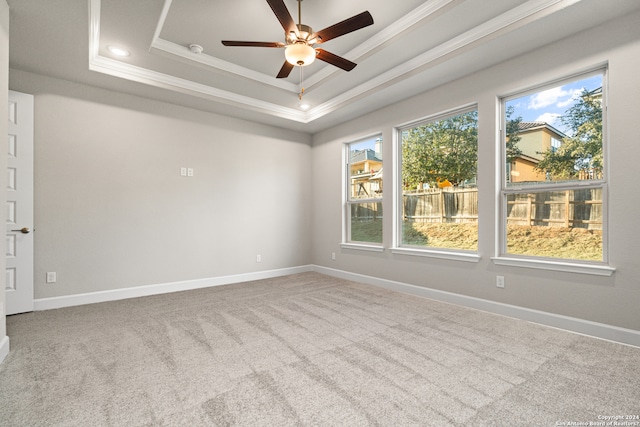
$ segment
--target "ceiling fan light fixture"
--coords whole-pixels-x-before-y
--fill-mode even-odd
[[[320,48],[316,49],[314,45],[328,41],[374,24],[373,18],[368,11],[363,12],[316,32],[310,26],[302,24],[301,4],[302,0],[298,0],[298,23],[296,24],[283,0],[266,0],[284,30],[284,42],[245,41],[221,40],[224,46],[275,48],[285,48],[285,56],[286,60],[275,78],[279,79],[288,77],[293,68],[297,65],[302,74],[303,67],[312,63],[317,58],[322,61],[346,71],[351,71],[357,64],[353,62]],[[301,89],[300,98],[303,92]],[[302,77],[300,81],[302,87]]]
[[[288,62],[293,65],[305,66],[310,64],[314,61],[316,57],[316,53],[315,49],[308,45],[304,43],[296,43],[287,46],[285,50],[285,57]]]

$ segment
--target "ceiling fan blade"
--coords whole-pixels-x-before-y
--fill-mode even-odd
[[[284,0],[267,0],[267,2],[276,16],[279,21],[284,29],[286,34],[293,32],[297,35],[299,34],[297,26],[294,21],[285,4],[284,5]]]
[[[371,25],[374,23],[372,16],[368,11],[366,11],[359,14],[333,25],[317,32],[312,35],[309,39],[317,38],[316,44],[322,43],[327,41]]]
[[[223,40],[222,43],[225,46],[251,47],[260,47],[277,48],[281,48],[285,46],[285,44],[281,42],[267,42],[245,41],[233,41]]]
[[[348,60],[344,58],[329,52],[322,49],[316,49],[317,59],[321,60],[342,69],[346,71],[350,71],[355,68],[357,64]]]
[[[276,78],[285,78],[289,76],[294,67],[294,65],[293,65],[287,61],[285,61]]]

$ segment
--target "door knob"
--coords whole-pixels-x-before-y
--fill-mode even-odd
[[[31,230],[27,227],[23,227],[22,229],[18,230],[12,230],[10,231],[16,232],[20,232],[24,234],[28,234],[30,231]]]

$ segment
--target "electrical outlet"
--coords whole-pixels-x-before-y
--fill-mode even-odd
[[[336,259],[336,255],[335,252],[332,252],[331,256],[332,260],[335,260]]]
[[[257,254],[256,258],[256,262],[260,263],[261,261],[261,255],[259,254]]]
[[[502,276],[497,276],[496,279],[496,286],[499,288],[504,288],[505,286],[505,278]]]
[[[47,272],[46,275],[46,283],[55,283],[57,280],[57,273],[55,272]]]
[[[194,175],[194,169],[192,168],[188,168],[187,171],[187,176],[189,177],[193,177]]]

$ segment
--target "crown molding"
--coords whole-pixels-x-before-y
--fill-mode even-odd
[[[272,76],[246,68],[204,53],[196,54],[192,52],[186,47],[169,41],[164,39],[158,38],[153,41],[149,50],[155,49],[178,57],[189,62],[193,62],[218,70],[223,71],[267,85],[271,86],[296,94],[298,93],[299,89],[298,85],[292,83],[282,79],[277,79]]]
[[[424,3],[420,6],[385,28],[384,28],[366,41],[345,54],[345,57],[353,58],[354,63],[366,55],[372,53],[381,48],[388,42],[406,32],[419,23],[429,18],[442,9],[456,0],[433,0]],[[332,75],[341,71],[332,67],[326,68],[314,74],[307,79],[307,90],[312,90],[313,86],[318,84]]]
[[[190,52],[188,48],[173,43],[159,37],[169,12],[173,0],[165,0],[163,10],[158,21],[150,49],[154,48],[190,61],[194,61],[204,65],[265,84],[287,90],[294,93],[298,93],[298,86],[283,80],[275,79],[271,76],[206,54],[200,54],[196,55]],[[407,31],[417,24],[433,15],[456,0],[433,0],[423,4],[398,20],[391,25],[381,30],[365,42],[343,55],[356,61],[364,56],[377,50],[394,38]],[[310,76],[307,80],[305,91],[308,93],[312,91],[314,87],[334,74],[342,71],[333,67],[327,67]]]
[[[181,58],[186,60],[191,61],[219,70],[231,73],[260,83],[289,91],[297,94],[299,89],[297,85],[281,79],[276,79],[272,76],[244,67],[238,65],[204,53],[198,54],[193,54],[187,47],[182,46],[160,37],[163,28],[173,1],[174,0],[165,0],[162,12],[158,20],[152,41],[149,50],[156,49]]]
[[[99,55],[100,29],[100,14],[101,0],[89,0],[89,70],[157,87],[171,90],[245,108],[262,113],[302,123],[308,123],[307,117],[308,113],[297,110],[217,88],[144,68]]]
[[[89,69],[98,72],[154,86],[213,100],[301,123],[309,123],[367,95],[398,83],[440,59],[458,53],[462,48],[516,28],[549,15],[583,0],[530,0],[403,63],[305,112],[176,77],[100,56],[99,52],[100,34],[100,0],[89,0]],[[421,6],[349,53],[362,56],[373,51],[412,26],[428,18],[455,0],[437,0]],[[277,79],[207,55],[200,63],[290,91],[289,82],[280,87]],[[188,49],[163,40],[158,37],[172,0],[166,0],[150,49],[157,48],[194,62],[195,54],[185,55]],[[336,70],[331,70],[316,77],[312,76],[306,83],[317,84]]]
[[[210,86],[162,73],[157,72],[101,56],[91,58],[89,66],[90,70],[136,82],[142,83],[156,87],[170,90],[245,108],[262,113],[302,123],[308,123],[307,113],[290,108],[216,88]]]

